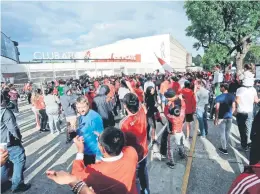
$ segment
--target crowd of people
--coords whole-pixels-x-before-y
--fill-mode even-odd
[[[80,194],[106,193],[110,194],[115,193],[151,193],[149,187],[149,177],[147,167],[148,145],[150,141],[152,145],[159,146],[161,159],[166,161],[166,165],[172,169],[176,167],[176,158],[174,158],[174,150],[178,151],[179,159],[186,159],[185,142],[192,140],[192,124],[196,116],[199,124],[200,138],[205,139],[210,131],[208,127],[208,120],[212,119],[214,123],[219,129],[219,152],[226,155],[229,153],[228,142],[235,115],[241,139],[241,149],[246,152],[250,149],[250,169],[233,183],[230,193],[260,189],[259,170],[260,166],[259,145],[260,139],[259,134],[260,114],[259,107],[260,81],[254,79],[253,66],[246,64],[241,74],[223,73],[220,66],[216,65],[213,72],[206,72],[170,73],[160,74],[158,70],[152,74],[125,76],[108,76],[93,78],[84,75],[77,79],[62,80],[43,83],[39,89],[31,82],[26,83],[23,90],[35,116],[36,126],[40,133],[47,132],[57,135],[64,132],[61,123],[65,120],[66,143],[74,142],[77,147],[78,151],[70,173],[62,171],[57,172],[50,170],[46,172],[47,177],[59,184],[67,184],[71,186],[73,192]],[[11,191],[15,192],[24,191],[30,189],[30,184],[24,184],[23,173],[26,159],[24,149],[22,145],[22,136],[16,121],[16,115],[19,114],[18,103],[19,94],[13,84],[1,83],[1,144],[7,144],[7,149],[1,149],[1,185],[9,179],[10,163],[13,167]],[[159,140],[156,134],[157,122],[167,126]],[[255,179],[247,183],[246,187],[241,188],[244,179],[254,175]],[[115,124],[120,120],[117,128]]]

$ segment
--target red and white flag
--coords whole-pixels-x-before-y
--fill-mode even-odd
[[[163,59],[159,58],[155,53],[155,55],[162,67],[166,72],[170,73],[174,71],[172,67],[166,63]]]

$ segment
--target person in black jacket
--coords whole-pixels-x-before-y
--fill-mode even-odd
[[[98,94],[97,95],[94,99],[92,105],[92,109],[101,115],[103,122],[104,128],[111,126],[115,126],[115,121],[113,113],[113,107],[112,103],[107,96],[107,95],[110,91],[108,86],[106,85],[102,85],[99,90]]]
[[[155,121],[155,114],[157,110],[156,106],[156,101],[155,88],[151,86],[147,87],[145,98],[145,102],[147,110],[147,122],[148,120],[147,133],[148,139],[150,139],[149,134],[150,129],[152,130],[151,135],[152,140],[153,144],[156,142],[155,137],[156,122]]]

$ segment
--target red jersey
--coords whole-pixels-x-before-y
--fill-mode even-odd
[[[93,100],[96,95],[97,94],[93,91],[91,91],[85,94],[86,98],[87,97],[89,104],[90,109],[92,109],[92,106]]]
[[[109,98],[109,99],[113,99],[115,95],[115,88],[112,84],[108,83],[106,84],[104,84],[108,86],[110,91],[107,95]]]
[[[181,108],[180,115],[177,117],[173,115],[170,114],[169,111],[170,106],[174,107],[174,102],[171,102],[171,104],[167,104],[164,109],[164,113],[169,122],[173,123],[172,124],[172,129],[171,129],[174,135],[174,133],[180,133],[182,132],[184,117],[185,119],[185,106],[186,108],[184,100],[181,100]]]
[[[139,100],[139,102],[143,103],[144,101],[144,93],[142,89],[138,88],[133,88],[133,89],[137,96]]]
[[[119,81],[116,81],[115,84],[115,91],[117,94],[120,87],[120,85]]]
[[[138,159],[137,154],[134,148],[130,147],[124,147],[120,155],[112,158],[111,157],[109,161],[105,161],[106,158],[103,159],[98,163],[85,166],[83,160],[74,160],[72,168],[72,174],[76,176],[79,179],[85,182],[94,189],[95,193],[109,194],[113,193],[124,194],[137,194],[136,181],[136,170]]]
[[[124,132],[126,137],[127,145],[130,146],[134,147],[136,150],[138,155],[139,161],[146,157],[148,153],[147,131],[147,120],[144,108],[140,105],[140,108],[138,112],[132,115],[129,115],[124,118],[120,123],[120,129]]]
[[[187,114],[191,114],[195,112],[196,110],[196,98],[194,93],[191,89],[187,88],[183,88],[181,91],[182,94],[185,101],[186,106],[186,110],[185,113]]]
[[[174,82],[171,83],[171,88],[176,92],[174,93],[179,94],[181,89],[181,87],[179,83],[174,81]]]
[[[245,168],[245,171],[236,178],[232,184],[228,194],[259,194],[260,192],[260,163]]]

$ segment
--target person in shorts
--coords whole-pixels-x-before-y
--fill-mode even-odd
[[[195,114],[196,108],[196,97],[194,93],[191,88],[191,83],[189,81],[185,81],[184,86],[184,87],[181,91],[181,93],[184,99],[186,105],[185,114],[186,130],[187,128],[186,136],[187,138],[191,138],[190,133],[191,125],[192,124],[190,123],[194,121],[193,116],[194,112]]]

